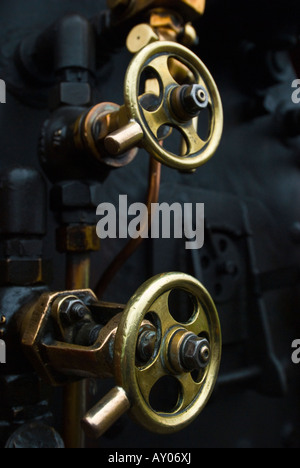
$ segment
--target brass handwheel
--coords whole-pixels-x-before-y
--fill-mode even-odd
[[[215,306],[209,294],[197,280],[185,274],[179,273],[171,273],[164,275],[160,275],[146,282],[130,300],[124,312],[116,335],[114,356],[115,370],[115,378],[118,386],[124,390],[131,404],[130,412],[133,418],[148,430],[159,433],[169,433],[181,430],[193,421],[205,406],[212,392],[217,378],[221,356],[221,336],[219,319]],[[158,381],[165,376],[172,376],[178,388],[178,397],[173,408],[167,412],[156,410],[151,403],[151,391]],[[169,296],[174,289],[183,291],[189,295],[193,304],[193,313],[187,323],[180,323],[173,318],[169,308]],[[144,320],[152,321],[153,327],[144,332],[146,355],[143,360],[137,356],[141,354],[141,325]]]
[[[211,75],[204,64],[195,54],[185,47],[176,43],[163,41],[150,44],[139,52],[134,58],[128,68],[125,80],[125,107],[130,122],[138,124],[142,130],[143,138],[141,144],[146,150],[162,163],[170,167],[182,170],[189,170],[194,169],[204,164],[213,156],[219,145],[223,129],[223,113],[221,99],[216,85]],[[140,93],[140,88],[142,76],[145,71],[153,72],[159,83],[159,104],[150,110],[143,105],[143,100]],[[178,129],[186,142],[187,150],[183,155],[174,153],[163,148],[160,144],[162,129],[165,125]],[[209,110],[209,130],[206,138],[201,138],[194,126],[194,117],[206,106]],[[189,88],[177,82],[171,70],[172,60],[180,63],[187,68],[192,79],[189,83]]]

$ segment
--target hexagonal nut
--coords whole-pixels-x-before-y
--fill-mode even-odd
[[[197,115],[199,112],[207,107],[209,98],[207,92],[203,86],[199,85],[191,85],[186,87],[182,95],[182,103],[185,111],[192,116],[193,115]]]
[[[63,105],[79,106],[83,106],[92,105],[92,92],[91,87],[89,83],[78,83],[62,82],[55,86],[50,94],[49,104],[51,109],[53,110]]]
[[[100,202],[101,198],[101,185],[97,183],[89,183],[73,180],[75,181],[66,181],[61,183],[54,186],[51,194],[51,205],[54,210],[61,210],[61,208],[97,208]]]
[[[100,240],[97,234],[96,230],[96,226],[92,225],[79,225],[75,226],[68,226],[58,229],[57,234],[57,247],[60,252],[85,252],[100,251]]]
[[[52,267],[50,261],[41,259],[42,258],[32,259],[21,258],[19,259],[8,259],[0,261],[0,284],[19,286],[28,286],[40,283],[49,284],[52,280]]]
[[[70,291],[56,292],[47,292],[38,297],[38,299],[26,306],[20,313],[20,329],[22,344],[24,350],[28,358],[38,373],[42,377],[51,385],[59,385],[68,381],[68,377],[59,377],[57,373],[52,370],[48,364],[43,351],[44,343],[49,332],[53,333],[53,308],[56,301],[61,300],[65,297],[76,295],[77,299],[85,304],[90,304],[98,301],[97,297],[90,289],[85,290]]]
[[[72,295],[73,296],[67,296],[62,299],[60,297],[53,305],[57,310],[58,315],[59,313],[60,318],[64,320],[64,322],[71,324],[80,320],[82,320],[89,311],[86,305],[76,296]]]
[[[205,368],[209,364],[210,358],[210,346],[208,340],[205,338],[200,338],[195,335],[191,335],[187,337],[182,345],[181,352],[181,362],[183,366],[186,370],[191,371],[197,369]]]

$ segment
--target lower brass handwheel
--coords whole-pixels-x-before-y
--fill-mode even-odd
[[[179,273],[170,273],[153,278],[141,286],[129,302],[123,314],[115,339],[114,364],[117,385],[125,391],[131,406],[130,413],[136,421],[150,431],[158,433],[171,433],[181,430],[193,421],[205,406],[212,392],[217,378],[221,356],[221,335],[219,319],[214,303],[209,294],[197,280],[185,274]],[[174,379],[174,385],[178,390],[178,395],[174,402],[174,407],[165,412],[153,405],[151,393],[157,382],[168,376]],[[192,315],[187,322],[181,323],[174,319],[170,310],[169,298],[172,290],[181,290],[188,294],[193,306]],[[145,320],[153,325],[141,335],[141,325]]]

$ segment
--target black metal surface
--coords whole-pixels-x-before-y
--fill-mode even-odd
[[[124,304],[145,279],[156,273],[177,270],[192,274],[202,281],[216,302],[221,318],[224,342],[220,377],[212,400],[198,420],[180,434],[165,437],[151,434],[138,428],[126,416],[96,444],[101,448],[127,447],[184,448],[200,447],[296,447],[300,447],[300,387],[299,368],[291,359],[293,340],[300,338],[299,301],[299,268],[300,264],[299,209],[300,192],[299,163],[300,140],[295,129],[298,120],[293,116],[293,132],[286,131],[290,117],[281,118],[289,112],[298,113],[298,108],[291,100],[292,82],[296,77],[288,55],[297,41],[300,23],[299,1],[289,0],[284,3],[264,0],[250,2],[207,0],[207,12],[197,23],[200,43],[195,50],[210,70],[218,85],[224,105],[225,127],[222,143],[214,158],[193,175],[185,175],[163,167],[160,201],[205,203],[205,246],[199,251],[186,251],[182,240],[148,240],[123,268],[107,292],[105,299]],[[7,103],[0,105],[1,173],[24,166],[40,172],[46,181],[48,193],[66,193],[68,186],[64,183],[52,191],[52,180],[65,180],[65,174],[54,177],[39,166],[38,143],[42,126],[49,118],[48,97],[55,80],[51,55],[43,57],[50,74],[41,73],[31,61],[32,37],[49,40],[49,28],[66,13],[76,13],[91,20],[98,34],[108,17],[100,12],[105,8],[104,0],[26,1],[26,8],[21,0],[2,0],[0,7],[0,78],[7,82]],[[44,214],[41,197],[34,196],[33,190],[27,218],[21,191],[16,192],[12,202],[2,197],[0,231],[9,237],[1,240],[2,258],[14,257],[24,239],[18,240],[18,247],[8,235],[25,232],[28,221],[34,236],[44,234],[43,219],[47,215],[47,227],[41,252],[36,244],[22,245],[27,257],[51,258],[54,275],[48,286],[55,291],[64,289],[64,256],[55,249],[55,231],[60,221],[50,208],[49,197]],[[96,99],[123,104],[123,82],[130,55],[124,48],[117,49],[118,42],[122,42],[124,31],[112,44],[108,31],[96,41],[97,72],[92,80]],[[98,203],[111,202],[118,206],[118,194],[127,194],[129,203],[146,200],[148,158],[142,151],[130,166],[112,172],[96,188]],[[28,402],[28,387],[19,384],[15,393],[16,398],[4,399],[6,407],[1,406],[0,439],[3,446],[11,433],[21,424],[43,416],[46,424],[53,422],[39,392]],[[10,320],[23,304],[40,290],[20,286],[16,289],[5,287],[0,292],[1,313],[5,312],[7,324],[3,329],[13,358],[8,373],[22,375],[19,366],[24,366],[24,373],[31,371],[26,359],[19,361],[20,353]],[[123,245],[123,241],[110,239],[102,242],[102,250],[92,256],[92,287],[96,285],[101,274]],[[65,62],[68,51],[62,49],[56,62],[61,70],[62,63],[90,71],[94,65],[79,50],[71,47],[71,61]],[[110,388],[111,382],[97,382],[90,385],[91,398],[97,400]],[[55,427],[59,432],[61,427],[60,391],[51,402]],[[1,364],[1,386],[14,381]],[[20,55],[25,61],[26,74],[20,67]],[[28,408],[16,414],[11,409],[22,406]],[[37,391],[35,376],[29,379]],[[74,216],[70,205],[67,216]],[[76,186],[70,193],[76,197]],[[75,167],[76,177],[81,170]],[[15,62],[17,48],[20,54]],[[108,59],[111,49],[115,53]]]

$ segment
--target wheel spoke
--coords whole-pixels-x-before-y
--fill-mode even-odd
[[[158,381],[158,380],[166,375],[166,372],[163,367],[161,357],[161,350],[160,350],[154,361],[145,368],[136,368],[136,376],[140,391],[148,405],[151,391],[153,387]]]
[[[181,409],[183,409],[190,405],[194,400],[199,393],[201,389],[202,385],[201,383],[196,383],[193,379],[190,373],[184,373],[176,376],[177,380],[181,383],[182,389],[182,400]]]
[[[197,153],[202,150],[207,143],[207,142],[202,140],[199,136],[196,129],[195,130],[194,125],[192,121],[187,125],[183,125],[181,128],[181,131],[184,135],[188,144],[188,153],[191,154]]]
[[[169,329],[170,329],[175,326],[180,326],[180,325],[172,316],[169,310],[169,298],[170,292],[166,292],[168,293],[165,293],[157,299],[154,303],[151,308],[151,311],[155,312],[160,319],[161,327],[161,336],[163,337]]]
[[[163,88],[167,89],[171,86],[178,86],[178,84],[172,75],[169,68],[169,57],[166,53],[166,55],[161,55],[155,58],[147,65],[152,68],[157,72],[162,83]]]
[[[198,336],[202,334],[208,337],[210,336],[210,327],[207,316],[204,310],[200,304],[198,304],[197,311],[193,319],[189,323],[185,324],[184,323],[184,328]]]
[[[156,138],[158,137],[158,130],[164,125],[168,124],[170,119],[169,118],[166,113],[164,107],[164,103],[162,103],[157,110],[153,111],[153,112],[142,109],[147,124]]]

